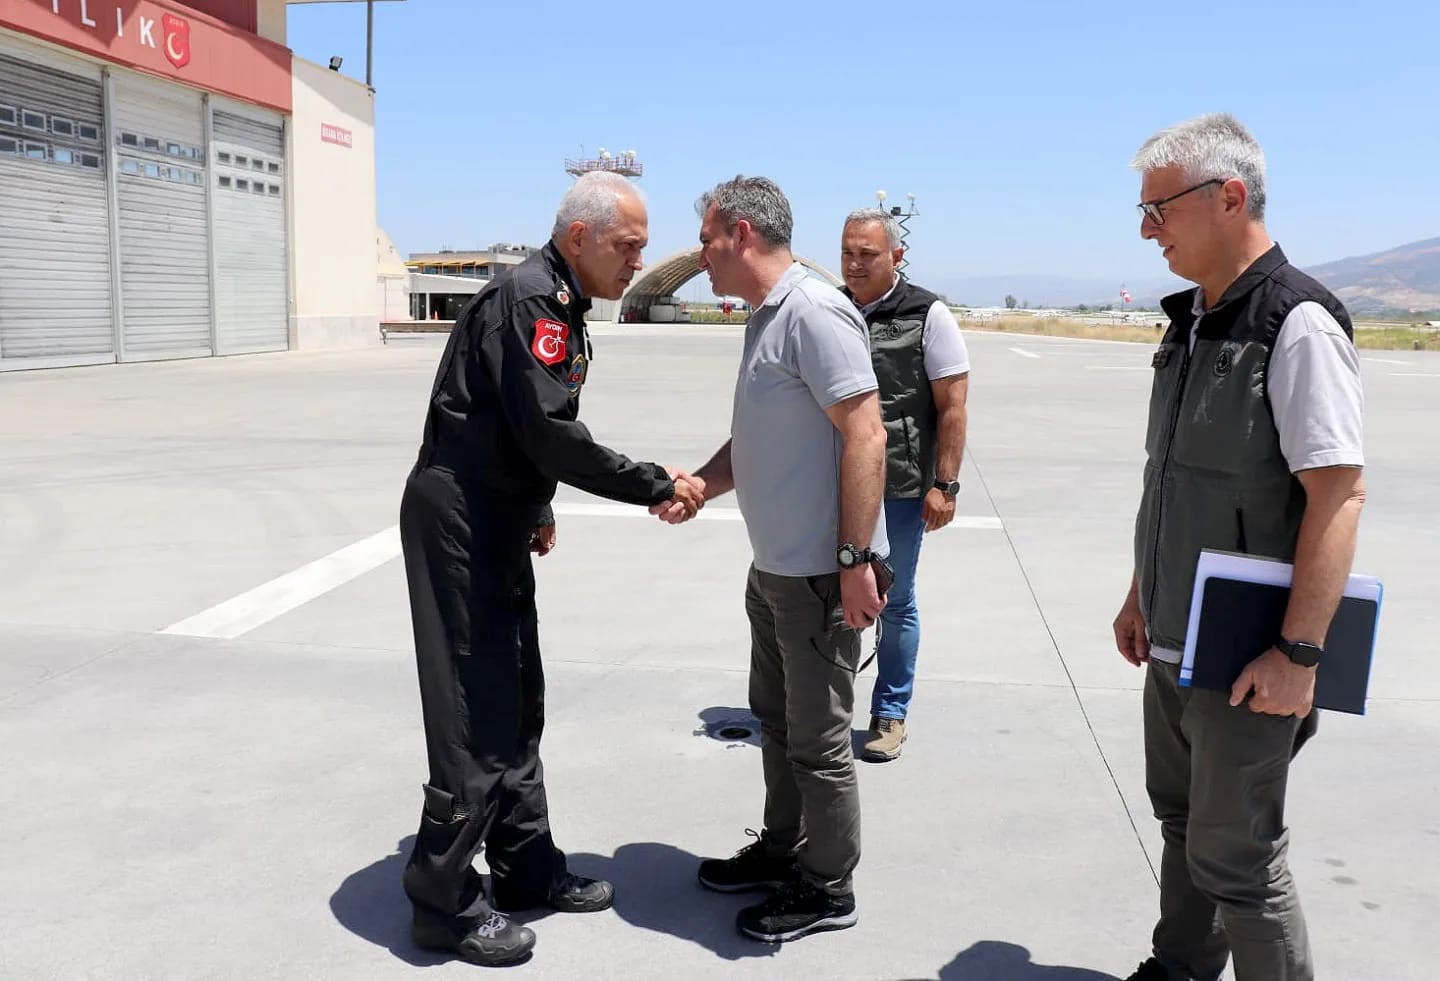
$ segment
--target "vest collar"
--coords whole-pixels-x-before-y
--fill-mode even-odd
[[[1275,244],[1247,268],[1226,290],[1214,307],[1204,313],[1209,317],[1235,303],[1252,292],[1289,262],[1279,245]],[[1167,296],[1161,302],[1161,307],[1173,322],[1189,325],[1194,322],[1199,299],[1199,286],[1194,288]]]
[[[895,281],[890,290],[867,308],[857,305],[867,323],[871,324],[893,320],[907,299],[910,285],[908,279],[902,274],[897,272]],[[854,303],[854,296],[848,287],[843,287],[842,292]]]

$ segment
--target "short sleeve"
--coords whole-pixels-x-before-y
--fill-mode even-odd
[[[1363,466],[1363,395],[1358,354],[1350,338],[1326,309],[1317,302],[1303,302],[1290,312],[1281,326],[1271,358],[1267,386],[1279,436],[1281,450],[1292,472],[1331,466]]]
[[[936,299],[927,312],[923,332],[923,356],[927,378],[932,381],[967,373],[971,370],[968,350],[958,323],[948,306],[942,301]]]
[[[878,388],[870,353],[868,331],[858,313],[848,305],[819,303],[807,296],[805,305],[796,310],[791,328],[791,347],[795,370],[822,409],[856,395]]]

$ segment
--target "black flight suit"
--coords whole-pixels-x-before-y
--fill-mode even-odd
[[[565,857],[552,843],[538,749],[543,725],[543,683],[529,542],[536,527],[554,522],[549,506],[558,481],[619,501],[645,506],[671,499],[675,487],[661,465],[633,461],[595,442],[577,416],[590,353],[583,316],[589,305],[552,243],[509,271],[461,312],[441,359],[430,399],[419,458],[407,481],[401,505],[400,529],[410,599],[430,774],[417,839],[404,875],[404,886],[419,915],[449,920],[460,926],[489,914],[480,878],[470,864],[484,846],[495,895],[516,908],[542,904],[565,867]]]

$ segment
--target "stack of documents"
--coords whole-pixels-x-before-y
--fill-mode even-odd
[[[1246,665],[1269,649],[1280,637],[1294,570],[1290,563],[1263,557],[1203,549],[1198,564],[1180,676],[1183,685],[1229,692]],[[1318,707],[1363,715],[1383,593],[1383,584],[1373,576],[1351,575],[1325,641],[1317,672],[1314,705]]]

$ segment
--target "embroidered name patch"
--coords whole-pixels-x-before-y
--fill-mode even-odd
[[[570,329],[568,325],[555,321],[541,318],[535,322],[531,351],[538,360],[549,367],[564,361]]]

